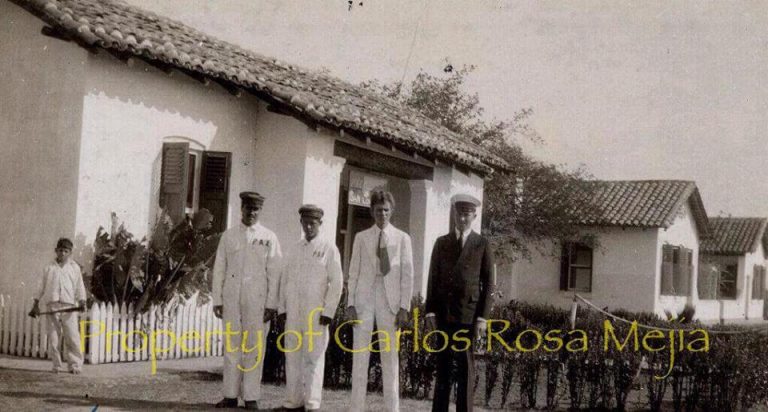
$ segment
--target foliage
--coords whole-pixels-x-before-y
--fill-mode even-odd
[[[628,407],[629,393],[634,389],[645,390],[645,404],[636,406],[652,410],[672,409],[676,411],[701,409],[726,411],[749,408],[768,402],[768,370],[760,366],[768,362],[768,336],[735,325],[709,327],[710,347],[709,352],[676,351],[672,372],[666,379],[656,379],[670,369],[669,348],[659,352],[627,350],[619,350],[611,345],[606,352],[603,345],[605,315],[594,312],[579,312],[575,328],[586,331],[589,341],[587,351],[549,353],[543,350],[527,352],[502,350],[487,359],[486,368],[496,368],[503,373],[501,385],[495,385],[501,392],[499,407],[505,407],[514,374],[533,376],[541,372],[547,374],[546,385],[538,388],[546,390],[546,409],[557,408],[559,394],[567,394],[571,409],[606,410],[624,410]],[[524,330],[536,329],[543,333],[554,330],[570,331],[569,312],[552,306],[513,302],[495,309],[492,318],[509,320],[511,326],[500,334],[510,343]],[[653,314],[616,311],[613,315],[653,327],[686,330],[705,328],[700,323],[680,319],[664,320]],[[530,385],[531,379],[520,375],[517,386],[522,406],[529,408],[538,406],[532,400],[531,392],[537,390]],[[616,337],[626,337],[630,329],[627,323],[612,321]],[[638,334],[640,343],[649,331],[638,327]],[[567,342],[566,332],[558,335]],[[683,310],[692,317],[692,308]]]
[[[177,296],[188,298],[197,293],[201,303],[206,303],[210,296],[210,281],[209,276],[218,243],[219,234],[210,234],[206,225],[193,225],[191,220],[184,221],[175,227],[164,212],[155,226],[150,239],[143,238],[138,240],[119,223],[117,217],[113,212],[111,229],[109,233],[101,226],[98,230],[94,246],[94,268],[90,286],[92,294],[97,301],[111,302],[115,304],[133,304],[137,313],[145,310],[152,304],[166,304]]]
[[[596,206],[587,202],[595,187],[586,180],[590,177],[584,168],[572,170],[538,161],[522,152],[519,139],[541,142],[541,137],[529,123],[534,110],[527,108],[515,112],[508,121],[486,120],[485,110],[480,104],[478,95],[465,92],[464,85],[474,66],[449,71],[446,76],[436,76],[421,72],[407,86],[402,83],[382,84],[376,81],[364,82],[363,86],[381,93],[419,111],[425,116],[455,132],[468,141],[482,147],[506,160],[513,170],[509,171],[497,170],[485,184],[485,203],[483,211],[483,230],[495,240],[497,253],[508,259],[529,255],[529,244],[542,248],[549,239],[578,240],[594,243],[594,237],[585,234],[578,224],[581,216],[594,213]]]
[[[517,349],[513,343],[524,331],[537,330],[543,335],[550,331],[565,342],[569,342],[570,312],[550,306],[512,301],[493,310],[490,328],[514,349],[510,351],[503,348],[495,340],[491,351],[486,351],[478,357],[476,388],[484,380],[483,390],[475,390],[476,401],[490,408],[509,409],[513,407],[559,409],[566,405],[572,410],[615,410],[638,409],[688,411],[699,409],[725,411],[748,408],[768,402],[768,368],[762,367],[768,360],[768,336],[764,333],[749,333],[740,326],[714,326],[710,328],[710,350],[706,352],[677,351],[671,375],[665,379],[654,378],[666,374],[670,363],[668,349],[657,352],[628,348],[621,350],[610,344],[607,350],[603,346],[605,315],[590,311],[580,311],[574,328],[585,331],[588,340],[587,351],[547,351],[542,348],[526,352]],[[425,399],[431,395],[435,371],[435,354],[424,350],[414,351],[412,340],[404,337],[400,351],[400,392],[405,397]],[[324,388],[349,389],[351,385],[352,354],[341,349],[332,339],[326,353]],[[275,340],[284,329],[279,323],[269,333],[264,370],[264,381],[277,383],[284,382],[284,356],[276,349]],[[613,315],[657,328],[688,330],[704,327],[696,322],[683,323],[665,320],[651,313],[634,313],[622,310]],[[381,369],[378,355],[372,353],[368,384],[369,390],[381,391]],[[342,301],[329,331],[332,337],[345,320]],[[337,332],[345,348],[352,346],[352,328],[347,325]],[[618,321],[612,321],[616,336],[620,339],[628,335],[631,325]],[[527,331],[521,339],[522,347],[529,348],[536,346],[534,335]],[[641,343],[649,330],[638,327],[638,338]],[[412,306],[423,313],[423,302],[414,299]],[[419,330],[424,331],[424,319],[420,317]],[[501,324],[501,319],[509,322],[508,328]],[[641,392],[630,398],[632,390]]]

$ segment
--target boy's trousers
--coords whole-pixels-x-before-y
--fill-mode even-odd
[[[68,312],[45,315],[47,322],[46,322],[48,341],[48,354],[53,363],[53,369],[58,371],[62,369],[62,359],[60,347],[63,340],[64,357],[68,365],[70,370],[80,370],[83,363],[83,355],[80,346],[80,340],[78,320],[78,312],[72,312]],[[58,302],[52,302],[48,304],[48,311],[53,311],[72,308],[76,305]]]

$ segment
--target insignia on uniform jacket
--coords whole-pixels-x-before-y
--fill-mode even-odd
[[[324,256],[324,252],[321,250],[317,250],[313,252],[313,257],[323,258]]]
[[[262,239],[255,239],[253,242],[254,245],[260,245],[270,247],[271,241],[267,239],[268,240]]]

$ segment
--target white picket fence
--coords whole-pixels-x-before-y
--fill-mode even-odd
[[[84,326],[87,336],[85,346],[86,362],[94,364],[150,360],[151,345],[155,346],[156,359],[178,359],[194,357],[219,356],[223,355],[223,335],[215,332],[222,332],[222,321],[213,315],[212,304],[198,305],[194,297],[186,302],[175,305],[170,309],[166,307],[152,306],[144,314],[135,314],[131,306],[96,303],[87,311],[79,315],[80,321],[89,321]],[[45,316],[32,318],[27,315],[33,305],[31,297],[23,295],[0,295],[0,354],[47,359],[47,340]]]

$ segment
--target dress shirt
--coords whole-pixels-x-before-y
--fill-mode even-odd
[[[462,249],[465,244],[467,240],[468,237],[472,231],[471,227],[468,228],[462,232],[460,232],[456,227],[455,232],[455,237],[457,241],[463,233],[463,237],[461,237],[462,241]]]

